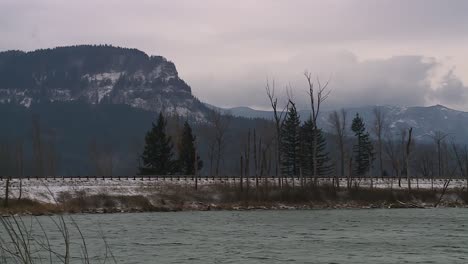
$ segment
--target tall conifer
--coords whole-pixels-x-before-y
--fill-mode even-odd
[[[328,154],[326,147],[326,142],[325,138],[321,129],[314,129],[313,123],[310,119],[301,126],[301,164],[302,172],[304,176],[312,176],[314,171],[313,153],[314,141],[314,137],[316,137],[317,143],[317,149],[316,153],[317,157],[317,176],[323,176],[328,175],[332,172],[332,167],[330,164],[329,152]]]
[[[357,176],[362,176],[369,172],[372,163],[374,159],[374,155],[372,143],[371,143],[369,134],[366,130],[365,125],[362,118],[357,113],[353,120],[351,129],[355,134],[357,141],[353,147],[354,157],[354,161],[355,165],[354,167],[354,171]]]
[[[281,168],[283,176],[298,176],[300,167],[300,120],[294,103],[290,101],[289,103],[289,107],[285,121],[281,131],[281,148],[282,152],[281,157]]]
[[[143,164],[139,169],[141,175],[166,175],[173,174],[176,169],[175,163],[173,159],[173,145],[171,137],[166,134],[166,121],[162,113],[160,113],[157,124],[152,123],[152,129],[146,134],[144,151],[141,157]]]
[[[195,175],[195,157],[196,153],[195,142],[196,138],[193,134],[192,129],[187,121],[185,121],[182,131],[182,134],[180,138],[179,146],[179,150],[178,167],[181,174],[186,175]],[[203,163],[198,154],[196,158],[197,162],[197,169],[198,171],[203,167]]]

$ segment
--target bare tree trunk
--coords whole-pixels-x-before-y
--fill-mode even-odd
[[[410,150],[411,143],[412,137],[412,128],[410,128],[408,132],[408,140],[406,146],[406,153],[405,160],[406,172],[408,188],[408,191],[410,194],[411,190],[411,181],[409,164]]]
[[[308,91],[310,99],[311,113],[311,118],[314,130],[315,131],[319,130],[317,124],[320,111],[321,104],[327,99],[331,91],[326,89],[329,83],[329,79],[324,85],[320,81],[317,77],[317,87],[314,87],[314,81],[312,81],[312,77],[310,72],[305,71],[304,75],[307,81],[308,87]],[[318,144],[317,139],[318,133],[314,133],[313,146],[312,157],[313,155],[313,172],[314,184],[316,187],[318,183],[317,162],[317,150]]]
[[[348,190],[351,188],[352,184],[352,157],[349,158],[348,169],[348,182],[347,186]]]
[[[275,84],[273,80],[271,87],[268,80],[265,88],[267,95],[269,99],[273,110],[273,114],[275,123],[276,141],[276,150],[275,152],[276,156],[276,160],[275,175],[278,179],[278,185],[281,189],[281,183],[282,179],[280,166],[281,162],[281,146],[280,148],[281,140],[281,129],[283,125],[285,116],[287,116],[284,113],[288,106],[287,104],[281,111],[278,111],[278,100],[275,94]]]
[[[257,151],[256,133],[256,130],[254,129],[253,148],[254,146],[254,166],[255,176],[256,186],[256,190],[258,190],[258,168]],[[261,144],[261,139],[260,142]]]
[[[22,196],[22,191],[23,185],[22,187],[23,181],[24,168],[23,155],[23,142],[21,141],[19,141],[17,145],[16,157],[17,163],[17,173],[19,180],[19,190],[18,201],[21,200]]]
[[[245,174],[246,182],[246,186],[247,194],[248,194],[250,186],[250,140],[251,134],[249,128],[247,142],[246,159],[246,165],[245,163],[246,170]]]
[[[346,167],[345,163],[346,155],[345,151],[346,131],[346,118],[347,114],[345,110],[342,108],[340,113],[337,111],[335,111],[330,114],[329,121],[335,132],[340,154],[340,175],[336,174],[336,186],[339,190],[339,177],[345,178],[345,167]]]
[[[214,152],[214,144],[210,144],[209,156],[210,164],[210,171],[209,173],[213,180],[214,180],[213,168]]]
[[[34,173],[36,176],[36,178],[43,177],[44,175],[43,153],[42,134],[40,125],[40,121],[38,116],[34,116],[32,120],[32,132],[33,154],[35,167],[33,168],[35,169]]]
[[[383,179],[384,170],[383,168],[382,147],[382,136],[386,126],[385,121],[385,113],[383,112],[382,111],[381,107],[376,107],[373,109],[374,119],[375,117],[374,124],[374,128],[373,130],[377,138],[378,155],[379,163],[379,173],[381,178]]]
[[[219,176],[220,170],[220,164],[222,159],[223,159],[226,142],[227,133],[228,131],[231,119],[231,116],[227,115],[222,115],[220,111],[215,111],[211,117],[211,121],[214,127],[215,133],[214,137],[216,145],[216,166],[215,170],[216,176]]]
[[[198,158],[197,150],[195,147],[194,154],[194,168],[195,184],[195,190],[199,189],[198,188],[198,162],[197,158]]]
[[[240,189],[242,193],[243,190],[243,182],[244,166],[243,157],[241,154],[240,159]]]
[[[9,205],[9,192],[10,182],[10,178],[8,175],[6,178],[5,194],[4,205],[4,206],[6,209]]]

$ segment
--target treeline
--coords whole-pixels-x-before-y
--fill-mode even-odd
[[[9,89],[31,89],[41,91],[41,89],[65,88],[73,90],[82,88],[89,85],[89,80],[82,78],[85,74],[91,74],[114,71],[118,72],[123,71],[129,74],[133,73],[139,70],[146,72],[153,70],[156,66],[164,62],[167,62],[166,67],[170,67],[172,72],[176,72],[174,64],[168,61],[163,56],[149,56],[143,52],[136,49],[122,48],[109,45],[80,45],[76,46],[60,47],[50,49],[42,49],[30,52],[12,51],[0,52],[0,88]]]
[[[393,134],[387,122],[383,108],[374,108],[374,119],[366,124],[357,113],[348,113],[344,110],[332,112],[329,117],[324,117],[318,122],[321,106],[329,95],[328,90],[306,78],[314,107],[305,123],[300,121],[292,96],[286,96],[282,105],[278,103],[282,98],[275,97],[273,84],[267,84],[267,94],[274,111],[274,120],[239,118],[213,111],[206,115],[206,123],[177,116],[164,116],[166,136],[171,138],[173,154],[171,160],[176,161],[181,160],[181,151],[193,158],[192,150],[182,150],[188,144],[182,144],[184,123],[190,126],[197,155],[204,163],[196,168],[199,176],[216,177],[277,177],[281,183],[282,177],[295,177],[314,182],[321,177],[357,179],[391,177],[399,179],[442,178],[468,178],[468,148],[453,141],[449,135],[437,131],[423,139],[412,137],[412,130],[409,126]],[[53,103],[34,106],[28,110],[18,106],[1,105],[0,112],[5,124],[1,131],[2,158],[0,162],[9,166],[1,166],[0,178],[22,176],[29,177],[80,176],[127,176],[146,172],[139,170],[144,164],[142,157],[145,150],[145,133],[153,129],[152,123],[158,120],[153,113],[124,106],[107,104],[91,106],[77,103]],[[10,160],[17,160],[17,152],[22,152],[22,173],[12,167]],[[150,174],[182,174],[188,172],[178,168],[168,171],[154,171]],[[17,151],[18,142],[22,144],[22,151]],[[31,112],[37,113],[37,119],[31,118]]]

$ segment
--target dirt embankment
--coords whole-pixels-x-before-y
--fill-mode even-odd
[[[238,186],[222,184],[200,186],[196,191],[193,186],[167,185],[162,188],[145,187],[144,191],[136,191],[132,194],[127,193],[119,195],[114,192],[88,192],[84,189],[76,190],[65,190],[58,193],[52,202],[47,202],[28,199],[10,199],[8,208],[2,207],[4,201],[0,199],[0,213],[4,215],[9,214],[28,214],[37,215],[63,213],[98,213],[172,211],[201,210],[247,210],[276,209],[280,210],[295,209],[383,208],[424,208],[437,206],[450,207],[466,207],[468,203],[468,195],[465,189],[451,189],[442,195],[441,190],[414,189],[410,193],[406,190],[358,188],[347,189],[343,188],[338,190],[331,186],[325,185],[318,187],[307,186],[303,187],[298,186],[294,187],[288,186],[280,188],[275,186],[244,187],[242,191]]]

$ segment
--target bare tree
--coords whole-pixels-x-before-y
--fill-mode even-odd
[[[336,135],[336,140],[339,148],[340,154],[340,176],[345,178],[345,165],[346,155],[345,144],[346,140],[347,114],[345,110],[342,108],[340,112],[336,111],[332,112],[329,117],[329,121]],[[339,187],[339,179],[337,179],[337,187]]]
[[[245,146],[245,171],[244,175],[246,180],[246,188],[247,194],[248,194],[250,186],[250,145],[251,139],[250,141],[251,135],[250,129],[249,128],[247,138],[247,142]]]
[[[374,125],[372,130],[374,133],[377,139],[377,152],[379,163],[379,171],[380,177],[383,177],[384,173],[383,162],[382,154],[383,150],[382,151],[383,145],[383,133],[386,127],[385,117],[385,113],[382,111],[381,107],[376,107],[373,109],[374,121]]]
[[[89,144],[89,152],[90,162],[92,165],[94,171],[95,177],[102,176],[103,174],[103,170],[101,166],[100,157],[100,152],[96,139],[93,139]]]
[[[40,124],[40,120],[39,116],[35,115],[32,120],[32,139],[33,151],[34,167],[34,171],[36,175],[36,177],[43,177],[44,175],[44,156],[43,143],[42,132]]]
[[[16,172],[17,176],[19,179],[19,191],[18,200],[21,200],[22,196],[22,190],[24,171],[24,167],[23,148],[23,142],[22,140],[18,140],[16,146],[16,151],[15,155],[16,163]]]
[[[44,177],[50,176],[54,178],[56,177],[57,169],[57,165],[58,155],[56,147],[56,135],[54,131],[53,130],[49,130],[46,134],[42,144],[43,146],[43,161]]]
[[[113,177],[114,165],[114,149],[112,145],[110,144],[105,144],[103,147],[103,154],[104,156],[102,158],[104,162],[105,173],[108,177],[109,176]]]
[[[215,169],[215,175],[219,177],[220,165],[223,158],[226,143],[227,133],[231,122],[232,116],[228,115],[224,115],[218,110],[213,110],[209,117],[209,121],[212,126],[213,130],[213,136],[211,140],[210,147],[210,154],[209,152],[210,160],[210,173],[212,173],[213,163],[214,161]]]
[[[438,177],[441,178],[442,176],[443,171],[442,156],[441,146],[448,134],[444,133],[441,131],[437,131],[432,135],[428,135],[433,139],[437,149],[438,171]]]
[[[327,89],[329,82],[329,80],[322,84],[317,76],[316,80],[317,84],[316,82],[317,87],[314,87],[314,82],[310,73],[306,71],[304,74],[308,84],[308,93],[310,98],[311,114],[311,119],[314,130],[317,131],[318,127],[317,123],[322,103],[327,99],[330,94],[331,90]],[[319,133],[314,133],[312,152],[313,172],[314,181],[314,185],[317,185],[318,181],[317,166],[317,146],[318,148],[317,135]]]
[[[400,171],[398,179],[398,184],[400,188],[401,186],[402,172],[405,172],[406,174],[406,152],[407,136],[407,132],[406,128],[400,128],[400,134],[399,132],[400,139],[399,146],[400,144],[400,149],[401,157],[398,157],[398,163],[400,164],[399,166],[403,165],[403,168],[400,167]]]
[[[468,191],[468,150],[466,145],[461,149],[453,142],[451,143],[456,159],[461,176],[466,179],[467,189]]]
[[[426,149],[421,149],[421,145],[418,152],[418,156],[416,160],[417,162],[417,169],[420,175],[424,178],[432,178],[434,173],[433,166],[434,162],[432,157],[432,153],[429,151],[424,150]],[[417,177],[417,184],[419,184],[418,179]]]
[[[8,207],[9,203],[10,186],[10,182],[12,175],[14,172],[14,162],[12,153],[12,149],[9,142],[5,142],[0,144],[0,172],[1,178],[2,180],[4,175],[6,179],[5,184],[4,203],[4,207]]]
[[[288,107],[288,104],[281,110],[278,109],[278,99],[275,94],[275,84],[274,80],[271,84],[267,79],[266,88],[265,86],[267,96],[269,99],[271,106],[273,110],[273,116],[275,124],[276,148],[276,159],[275,164],[276,162],[275,173],[276,177],[278,177],[278,185],[281,186],[282,178],[280,174],[281,169],[279,168],[281,161],[281,145],[280,147],[281,141],[281,132],[284,122],[285,116],[285,112]]]
[[[94,170],[95,177],[113,176],[113,166],[114,155],[112,146],[109,144],[99,144],[94,138],[89,145],[89,151],[90,161]]]
[[[408,139],[406,145],[406,151],[405,162],[407,181],[408,187],[408,191],[411,192],[411,186],[410,169],[409,162],[411,149],[410,149],[412,141],[412,126],[408,131]]]
[[[397,139],[390,133],[386,133],[386,138],[383,145],[385,153],[391,162],[391,164],[393,171],[393,176],[398,178],[399,180],[399,184],[401,181],[401,169],[400,157],[403,153],[402,154],[401,149],[397,143]],[[393,185],[393,180],[392,183]]]

